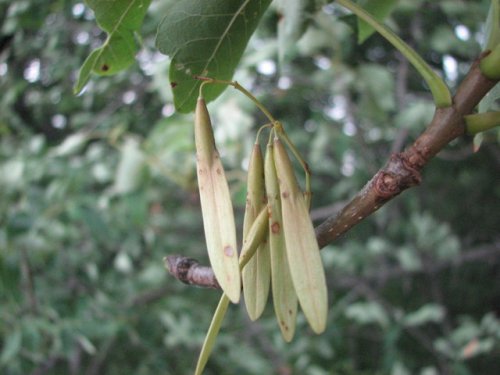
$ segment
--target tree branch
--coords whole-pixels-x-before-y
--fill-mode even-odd
[[[498,80],[490,80],[482,74],[478,66],[482,55],[472,65],[467,75],[458,88],[451,107],[436,109],[433,119],[426,129],[413,144],[401,152],[392,154],[386,165],[378,171],[366,185],[336,214],[328,218],[316,228],[316,236],[320,248],[324,247],[335,240],[385,204],[405,190],[419,184],[422,180],[421,173],[424,166],[441,150],[451,141],[465,134],[465,127],[464,116],[471,113],[482,98],[497,84]],[[211,268],[200,266],[196,260],[177,255],[173,255],[165,258],[166,267],[172,275],[185,283],[214,288],[219,287]]]

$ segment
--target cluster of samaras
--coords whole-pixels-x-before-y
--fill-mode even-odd
[[[284,339],[289,342],[294,335],[297,310],[299,303],[313,331],[320,334],[325,329],[327,317],[327,290],[324,271],[312,223],[308,212],[310,193],[307,185],[305,194],[300,188],[285,146],[289,148],[302,164],[308,175],[307,166],[299,156],[280,123],[275,121],[264,127],[271,129],[264,157],[258,138],[253,148],[248,171],[247,198],[243,229],[243,246],[238,256],[234,215],[229,189],[223,167],[216,148],[210,119],[205,100],[199,97],[195,114],[195,138],[197,157],[197,172],[206,242],[211,265],[222,290],[233,303],[239,303],[242,288],[248,313],[252,320],[257,319],[264,310],[270,289],[272,290],[274,309]]]

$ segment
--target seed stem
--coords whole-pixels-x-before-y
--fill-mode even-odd
[[[269,119],[270,123],[275,123],[276,121],[272,115],[262,103],[252,94],[242,86],[236,81],[222,80],[212,78],[208,77],[199,76],[195,77],[200,80],[204,81],[200,87],[200,92],[201,94],[201,89],[204,84],[210,83],[219,84],[223,84],[231,86],[238,90],[250,99],[261,111],[265,116]]]

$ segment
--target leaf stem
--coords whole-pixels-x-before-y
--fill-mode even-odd
[[[275,123],[276,121],[272,115],[262,103],[252,94],[242,86],[236,81],[222,80],[212,78],[208,77],[199,76],[195,77],[200,80],[205,81],[204,83],[208,83],[223,84],[231,86],[238,90],[250,99],[261,111],[269,120],[271,123]]]
[[[487,112],[474,114],[465,116],[466,128],[467,134],[474,135],[500,126],[500,111],[496,111],[494,112]]]
[[[336,0],[339,4],[350,10],[357,16],[365,21],[377,31],[399,51],[406,57],[426,82],[433,96],[436,106],[440,108],[452,106],[452,101],[451,94],[448,87],[444,82],[431,68],[414,49],[413,49],[389,28],[375,19],[372,15],[356,4],[349,0]]]
[[[256,140],[255,143],[257,144],[259,143],[259,139],[262,131],[267,128],[272,128],[273,124],[272,123],[268,123],[266,124],[261,126],[257,132],[256,136]]]
[[[218,305],[216,309],[209,328],[202,347],[200,354],[198,358],[197,365],[195,371],[195,375],[201,375],[205,367],[214,346],[217,336],[219,332],[230,301],[226,294],[223,294],[220,299]]]
[[[482,59],[479,66],[481,71],[487,78],[491,79],[496,80],[500,79],[500,43],[495,46],[495,47],[489,54]]]

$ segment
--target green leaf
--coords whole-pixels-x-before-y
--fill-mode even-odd
[[[313,3],[307,0],[278,0],[278,7],[280,15],[277,32],[278,34],[278,54],[280,63],[282,63],[286,57],[286,53],[302,35],[307,28],[308,22],[311,18],[312,7]]]
[[[386,327],[390,324],[390,319],[383,307],[379,303],[375,302],[357,302],[350,305],[346,308],[345,313],[346,317],[353,320],[362,325],[365,324],[377,324],[382,327]]]
[[[368,0],[363,7],[366,11],[370,13],[373,17],[379,21],[383,21],[393,10],[397,4],[398,0]],[[358,43],[361,44],[375,32],[375,29],[365,21],[358,17]]]
[[[129,193],[135,190],[143,180],[145,168],[145,156],[141,150],[139,143],[135,138],[130,137],[125,140],[124,144],[121,148],[121,157],[116,170],[113,188],[113,192],[119,195]]]
[[[485,50],[490,50],[494,48],[498,44],[500,44],[500,0],[492,0],[490,6],[486,23],[485,29],[485,33],[487,36],[485,43]]]
[[[17,355],[21,348],[22,340],[21,330],[17,329],[10,334],[6,337],[4,342],[3,347],[0,358],[0,364],[5,364],[9,362],[13,358]]]
[[[445,314],[445,310],[442,306],[437,304],[430,303],[421,307],[417,310],[407,315],[404,319],[404,324],[409,327],[414,327],[423,325],[429,323],[437,323],[441,322],[444,318]]]
[[[159,26],[156,43],[161,52],[170,56],[172,60],[169,72],[170,81],[173,88],[175,108],[180,112],[186,113],[192,111],[195,107],[200,81],[194,77],[199,76],[206,76],[223,80],[230,80],[250,38],[271,0],[246,0],[242,2],[227,0],[184,0],[173,5],[169,13],[163,20]],[[206,102],[215,99],[226,87],[219,85],[209,85],[204,91]]]
[[[89,80],[92,73],[103,75],[112,75],[130,66],[134,61],[137,50],[137,46],[134,38],[134,32],[138,30],[141,25],[151,0],[116,0],[112,1],[92,0],[87,0],[86,3],[94,11],[97,22],[100,28],[107,32],[108,36],[103,45],[92,52],[85,61],[80,70],[78,79],[73,91],[76,94],[80,93]]]
[[[488,111],[500,111],[500,85],[497,84],[497,85],[490,90],[487,95],[483,98],[479,104],[478,108],[478,112],[480,113]]]

